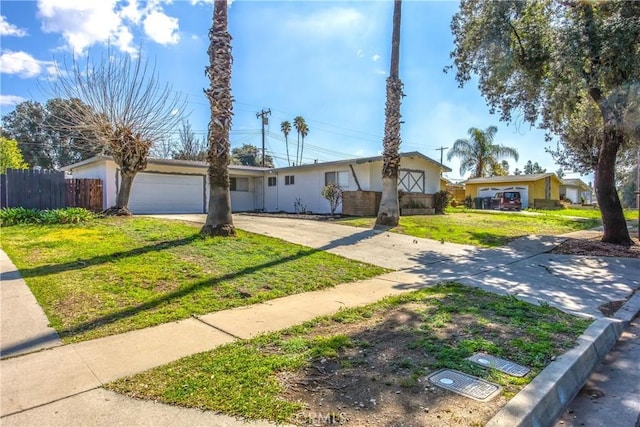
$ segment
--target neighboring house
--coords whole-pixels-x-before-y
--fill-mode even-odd
[[[591,204],[592,202],[592,189],[580,179],[561,179],[560,194],[560,198],[575,204],[581,204],[584,197],[584,203]]]
[[[442,178],[444,187],[443,190],[444,190],[451,194],[452,198],[458,202],[463,202],[465,198],[465,188],[464,184],[460,183],[455,183],[446,178]]]
[[[321,196],[321,190],[327,183],[337,183],[345,191],[369,191],[380,192],[382,188],[382,156],[377,156],[279,168],[266,168],[231,165],[229,169],[231,181],[231,199],[233,212],[249,211],[284,212],[308,211],[316,213],[330,213],[329,202]],[[129,205],[130,210],[134,213],[206,213],[208,200],[207,164],[203,162],[161,159],[150,159],[146,170],[137,174],[134,180]],[[451,172],[449,168],[418,152],[401,153],[401,163],[399,177],[399,189],[405,192],[431,194],[441,191],[441,171]],[[78,178],[99,178],[103,180],[104,208],[112,206],[115,202],[119,181],[118,167],[111,158],[98,156],[63,168]],[[342,213],[339,206],[336,213]]]
[[[469,196],[473,198],[480,197],[493,197],[496,192],[505,191],[519,191],[521,194],[523,208],[532,207],[551,207],[560,201],[560,180],[555,173],[544,173],[542,174],[531,174],[499,176],[476,178],[468,179],[465,183],[465,196]]]

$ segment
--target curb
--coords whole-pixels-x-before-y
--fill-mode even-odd
[[[629,323],[640,311],[640,291],[632,296],[612,318],[603,318],[595,320],[578,339],[578,345],[562,355],[550,364],[510,401],[487,423],[485,427],[511,427],[520,426],[543,427],[552,426],[584,385],[592,372],[614,346]]]

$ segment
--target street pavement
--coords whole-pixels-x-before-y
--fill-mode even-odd
[[[370,303],[387,296],[421,288],[445,280],[454,280],[503,294],[510,293],[534,303],[546,302],[573,314],[602,317],[598,305],[615,300],[623,300],[640,287],[640,260],[591,257],[567,257],[547,254],[564,238],[530,236],[500,249],[483,249],[322,222],[237,215],[233,219],[238,228],[279,238],[396,270],[378,277],[321,291],[289,296],[257,305],[219,312],[119,335],[62,346],[32,296],[6,256],[2,253],[2,318],[0,338],[0,423],[5,425],[235,425],[241,421],[199,411],[179,409],[155,403],[135,401],[100,389],[102,384],[241,338],[247,338],[263,332],[284,328],[346,307]],[[169,217],[203,223],[205,215],[188,215]],[[4,317],[6,309],[13,317]]]

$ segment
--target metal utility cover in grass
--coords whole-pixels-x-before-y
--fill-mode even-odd
[[[467,359],[481,366],[493,368],[511,376],[523,377],[531,370],[528,368],[510,361],[486,354],[482,353],[477,353]]]
[[[488,401],[500,393],[501,389],[500,386],[458,371],[447,369],[442,369],[428,376],[429,382],[440,387],[467,397],[480,401]]]

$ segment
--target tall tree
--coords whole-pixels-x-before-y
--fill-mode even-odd
[[[403,93],[403,85],[399,77],[399,58],[401,14],[401,0],[395,0],[394,4],[390,74],[386,82],[385,128],[384,128],[383,151],[382,184],[382,192],[380,205],[374,228],[394,227],[398,225],[400,215],[398,193],[398,174],[400,163],[399,149],[401,142],[400,134],[401,116],[400,110]]]
[[[262,154],[259,148],[250,144],[244,144],[240,147],[237,147],[231,150],[231,164],[250,166],[261,166],[262,162]],[[264,166],[272,168],[274,167],[272,156],[265,154],[264,161],[265,162]]]
[[[25,101],[17,105],[13,111],[2,117],[2,132],[5,136],[16,140],[26,162],[33,167],[38,166],[44,169],[56,169],[89,158],[102,150],[93,143],[94,136],[73,129],[66,125],[74,120],[66,112],[76,110],[74,116],[79,116],[88,106],[76,99],[68,99],[54,98],[47,101],[44,105],[33,101]]]
[[[303,156],[304,142],[305,138],[308,134],[309,132],[309,128],[306,122],[303,122],[300,131],[301,138],[300,157],[299,164],[302,164],[303,160]]]
[[[539,162],[532,163],[531,160],[528,160],[524,167],[524,174],[539,174],[544,173],[546,172],[546,168],[542,168],[538,163]]]
[[[232,123],[233,110],[233,99],[231,93],[232,60],[231,45],[231,36],[228,31],[228,6],[226,0],[215,0],[212,27],[209,32],[210,45],[208,49],[209,63],[205,71],[210,81],[210,87],[204,91],[210,103],[211,117],[208,128],[208,137],[209,149],[207,158],[209,163],[208,173],[210,188],[208,211],[205,223],[201,230],[204,235],[229,237],[237,235],[233,223],[230,193],[230,184],[228,167],[230,163],[230,147],[229,134]]]
[[[32,167],[38,166],[44,169],[53,169],[56,162],[53,156],[52,142],[50,137],[47,134],[45,125],[48,114],[43,105],[38,102],[32,101],[25,101],[18,104],[13,111],[2,117],[2,133],[5,137],[16,140],[26,162]]]
[[[301,116],[297,116],[293,119],[294,125],[295,130],[296,128],[298,139],[297,138],[296,160],[296,164],[300,164],[301,163],[300,152],[300,139],[302,131],[306,125],[305,119]]]
[[[290,122],[285,120],[285,121],[281,122],[280,128],[285,138],[285,142],[287,157],[287,165],[289,166],[291,165],[289,153],[288,142],[288,136],[291,130],[291,124]]]
[[[460,158],[460,174],[463,175],[471,170],[471,178],[476,178],[490,175],[493,165],[499,164],[500,159],[507,157],[512,158],[517,161],[519,157],[518,152],[515,148],[505,146],[493,143],[497,130],[497,126],[490,126],[484,130],[473,127],[468,130],[470,138],[459,139],[455,141],[446,158],[450,161],[454,158]]]
[[[64,116],[57,125],[59,129],[95,135],[94,143],[112,156],[119,169],[120,180],[115,204],[104,212],[110,215],[131,215],[128,206],[131,189],[136,174],[146,168],[149,155],[154,141],[167,139],[181,120],[184,102],[181,96],[173,92],[170,85],[161,85],[156,71],[140,54],[134,60],[128,53],[119,54],[110,49],[99,60],[87,54],[85,67],[74,57],[70,67],[58,72],[58,78],[51,81],[51,91],[60,96],[86,104],[90,108],[80,109],[70,104],[63,105]]]
[[[503,160],[499,162],[494,162],[490,164],[489,171],[489,175],[492,176],[505,176],[509,174],[509,167],[510,169],[509,163],[505,160]]]
[[[24,161],[21,151],[18,147],[18,143],[16,140],[0,137],[0,174],[4,174],[7,169],[25,169],[29,166]]]
[[[565,171],[561,168],[560,168],[555,172],[559,179],[563,179],[565,175]]]
[[[613,0],[607,2],[550,0],[542,2],[537,0],[490,2],[475,0],[463,0],[451,26],[455,39],[455,48],[452,54],[458,82],[463,85],[477,74],[480,89],[492,110],[500,110],[502,120],[511,121],[513,113],[522,114],[523,119],[546,130],[548,139],[557,136],[562,144],[562,153],[574,170],[594,171],[594,186],[604,225],[603,242],[628,245],[632,244],[615,185],[615,164],[618,151],[632,144],[639,127],[640,89],[640,2]]]
[[[185,160],[206,161],[207,157],[207,144],[203,139],[197,138],[193,130],[189,121],[185,120],[181,124],[180,128],[178,130],[178,135],[179,139],[178,144],[178,149],[172,152],[173,159]]]

